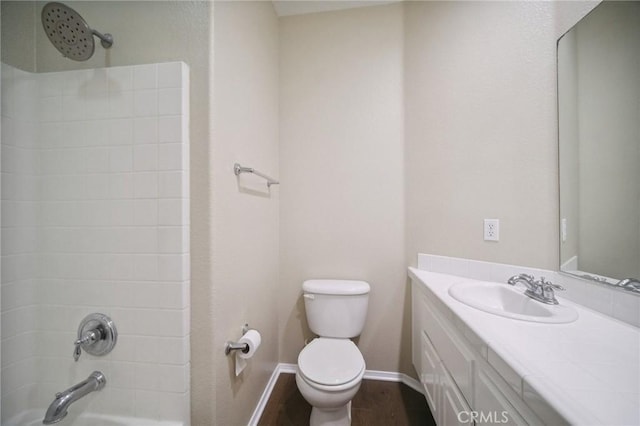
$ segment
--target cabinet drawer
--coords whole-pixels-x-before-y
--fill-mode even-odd
[[[422,325],[434,347],[438,348],[438,354],[440,359],[450,374],[464,396],[470,404],[473,404],[473,379],[474,357],[472,353],[464,344],[458,336],[458,332],[443,318],[442,319],[424,293],[420,292]]]

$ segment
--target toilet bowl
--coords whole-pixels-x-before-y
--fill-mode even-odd
[[[350,402],[359,389],[365,370],[365,362],[360,352],[354,343],[348,339],[319,337],[313,340],[300,352],[298,359],[298,367],[296,373],[296,381],[298,388],[305,399],[313,407],[310,419],[310,426],[347,426],[351,424]]]
[[[369,284],[363,281],[347,280],[316,279],[303,282],[303,295],[306,316],[310,330],[319,336],[303,348],[298,357],[298,366],[296,374],[296,383],[302,395],[313,407],[310,419],[310,426],[349,426],[351,422],[351,400],[359,389],[365,370],[365,361],[358,348],[350,339],[359,336],[363,330],[366,318],[370,288]]]

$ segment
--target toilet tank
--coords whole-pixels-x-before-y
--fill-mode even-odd
[[[303,283],[303,295],[307,320],[311,331],[322,337],[343,338],[352,338],[360,335],[364,327],[367,312],[370,287],[365,281],[345,280],[315,280],[308,280]]]

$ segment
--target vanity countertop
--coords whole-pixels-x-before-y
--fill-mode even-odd
[[[479,282],[473,279],[409,268],[409,275],[422,284],[450,310],[452,319],[456,326],[479,343],[480,353],[522,397],[529,406],[544,419],[544,412],[550,406],[569,423],[579,425],[640,425],[640,329],[588,309],[559,297],[560,304],[570,305],[578,309],[579,317],[575,322],[564,324],[544,324],[510,319],[484,312],[461,303],[449,295],[448,290],[453,285],[466,282]]]

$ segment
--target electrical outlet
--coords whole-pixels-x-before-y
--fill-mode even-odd
[[[567,239],[567,220],[566,218],[562,218],[561,223],[561,236],[563,244]]]
[[[484,219],[484,241],[499,241],[499,219]]]

